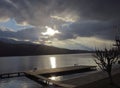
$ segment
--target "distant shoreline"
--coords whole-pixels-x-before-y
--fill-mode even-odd
[[[16,57],[29,56],[37,56],[50,55],[62,55],[75,54],[84,54],[95,53],[93,52],[84,52],[82,53],[67,53],[63,54],[65,53],[57,54],[42,54],[30,55],[12,55],[0,56],[1,57]]]
[[[15,56],[28,56],[43,55],[49,55],[64,54],[73,54],[88,53],[92,53],[95,51],[81,50],[74,50],[62,48],[60,48],[52,46],[43,45],[33,44],[24,44],[26,43],[22,44],[14,44],[10,43],[0,42],[0,57],[4,57]]]

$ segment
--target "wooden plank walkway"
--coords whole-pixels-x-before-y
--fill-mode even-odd
[[[28,74],[28,72],[41,75],[50,75],[55,74],[53,75],[57,74],[61,74],[59,75],[64,74],[76,73],[79,72],[77,73],[84,72],[94,70],[96,69],[96,66],[71,66],[67,67],[56,68],[46,69],[33,71],[27,71]]]
[[[57,75],[55,74],[59,75],[68,74],[72,73],[72,74],[77,72],[81,72],[93,70],[97,67],[95,66],[71,66],[69,67],[65,67],[50,69],[46,69],[34,71],[29,71],[25,72],[25,75],[29,78],[41,84],[46,85],[53,84],[51,85],[58,86],[64,88],[75,88],[76,86],[77,85],[73,85],[69,84],[56,81],[54,81],[50,79],[49,79],[46,77],[42,75],[48,75],[46,76],[50,75],[48,76]]]
[[[26,73],[26,77],[27,77],[43,85],[44,86],[45,85],[49,85],[56,86],[64,88],[75,88],[77,86],[74,85],[66,84],[56,81],[54,81],[43,76],[38,75],[31,73]]]

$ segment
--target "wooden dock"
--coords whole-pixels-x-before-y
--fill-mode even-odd
[[[27,77],[35,81],[43,86],[50,85],[64,88],[75,88],[76,86],[75,85],[65,84],[60,82],[54,81],[43,76],[38,75],[31,73],[26,73],[26,77]]]
[[[42,85],[43,85],[43,88],[47,88],[44,86],[50,86],[50,85],[54,87],[52,88],[81,88],[81,86],[97,81],[103,79],[107,77],[107,74],[101,71],[93,72],[84,76],[79,77],[66,80],[60,81],[56,81],[49,79],[45,76],[43,75],[46,74],[53,74],[57,73],[57,74],[62,72],[62,74],[68,72],[70,74],[74,72],[75,71],[79,72],[80,71],[94,70],[96,66],[72,66],[70,67],[55,68],[53,69],[47,69],[32,71],[23,72],[9,73],[2,74],[1,73],[0,78],[4,78],[17,77],[24,76],[24,75],[29,78],[33,80]],[[120,67],[116,67],[118,68],[114,68],[113,71],[112,75],[114,75],[118,73],[120,73]]]
[[[54,74],[54,76],[72,74],[76,73],[85,72],[93,70],[95,70],[96,66],[71,66],[69,67],[65,67],[50,69],[46,69],[33,71],[29,71],[25,72],[26,77],[27,77],[43,85],[49,85],[58,86],[64,88],[75,88],[76,86],[77,85],[66,84],[61,82],[55,81],[52,80],[47,78],[47,76],[53,76]]]
[[[89,71],[97,69],[96,68],[96,66],[71,66],[67,67],[56,68],[46,69],[33,71],[27,71],[27,73],[33,73],[39,75],[49,76],[54,75],[54,76],[61,75],[72,74],[76,73],[80,73]]]
[[[44,86],[48,86],[50,85],[55,86],[55,88],[59,87],[60,88],[73,88],[77,87],[77,85],[71,84],[67,81],[68,82],[56,81],[55,81],[47,78],[50,76],[58,76],[71,74],[85,72],[93,70],[95,70],[96,66],[71,66],[69,67],[65,67],[50,69],[36,70],[28,71],[24,72],[20,72],[8,73],[0,74],[0,79],[10,78],[14,77],[18,77],[25,76],[31,79]]]

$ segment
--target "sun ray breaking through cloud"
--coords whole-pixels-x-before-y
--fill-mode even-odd
[[[56,34],[61,33],[57,30],[55,30],[48,26],[46,26],[44,27],[48,30],[46,32],[42,32],[42,35],[54,36]]]
[[[119,31],[120,23],[120,9],[119,11],[120,5],[120,1],[118,0],[110,0],[109,2],[106,0],[95,0],[92,2],[89,0],[52,0],[51,2],[48,0],[0,0],[0,21],[6,22],[4,21],[7,19],[13,18],[17,21],[17,26],[22,26],[23,30],[20,28],[19,32],[16,27],[16,34],[12,31],[9,30],[13,28],[12,26],[7,24],[7,26],[5,25],[7,29],[4,29],[4,27],[1,27],[0,32],[0,37],[12,37],[24,40],[24,38],[29,40],[33,42],[39,42],[40,44],[44,44],[48,43],[54,46],[55,46],[54,41],[55,37],[60,43],[59,46],[63,47],[62,46],[62,44],[67,42],[66,48],[70,47],[69,48],[73,47],[73,43],[78,47],[84,45],[88,46],[93,44],[93,38],[90,37],[98,38],[99,42],[95,40],[97,45],[101,47],[101,46],[104,42],[108,42],[107,44],[110,44],[109,41],[113,41],[116,34],[115,30],[117,29],[112,26],[116,25]],[[27,27],[23,28],[23,26],[28,26],[29,24],[34,26],[35,27],[31,29]],[[101,39],[106,41],[101,42],[100,43],[100,39]],[[84,41],[84,37],[89,38]],[[79,44],[80,41],[85,44]],[[81,37],[81,39],[77,39],[75,38]],[[16,24],[16,23],[13,22],[12,24]],[[84,42],[86,41],[90,41],[88,42]],[[102,4],[103,6],[100,5]],[[62,40],[63,42],[61,43]]]
[[[49,16],[52,18],[66,22],[76,22],[76,19],[72,19],[74,18],[68,16],[66,17],[54,16]]]
[[[17,5],[11,0],[5,0],[6,2],[10,4],[17,9],[19,9]]]

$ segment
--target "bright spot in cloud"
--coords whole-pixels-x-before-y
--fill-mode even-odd
[[[31,43],[40,44],[40,42],[39,41],[35,41]]]
[[[42,35],[47,35],[52,36],[56,34],[61,33],[57,30],[55,30],[50,27],[46,26],[44,27],[48,30],[46,32],[42,32]]]
[[[76,22],[77,17],[75,18],[73,18],[69,16],[64,17],[58,16],[49,16],[52,18],[66,22]]]
[[[16,41],[20,41],[20,40],[16,38],[11,37],[7,39],[11,39]]]
[[[28,22],[24,21],[23,20],[22,25],[25,26],[29,25]]]
[[[7,17],[1,17],[0,20],[0,22],[5,22],[9,20],[9,18]]]

